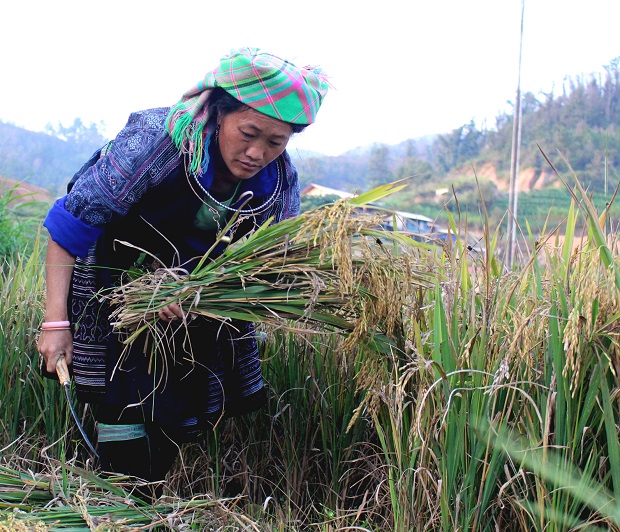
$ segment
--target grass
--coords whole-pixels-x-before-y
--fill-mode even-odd
[[[43,313],[42,304],[43,283],[40,240],[35,239],[31,251],[13,254],[0,271],[0,350],[4,369],[4,378],[0,380],[0,429],[3,435],[3,452],[10,452],[16,448],[24,449],[22,442],[27,441],[31,443],[30,456],[34,459],[45,445],[59,437],[59,428],[67,427],[70,415],[63,392],[57,382],[44,379],[39,372],[39,360],[36,348],[36,342]]]
[[[0,527],[21,527],[26,518],[39,520],[45,528],[65,526],[79,529],[139,529],[155,523],[162,529],[263,530],[540,530],[620,530],[620,445],[618,439],[620,354],[618,244],[605,212],[598,212],[578,183],[571,184],[572,201],[559,231],[534,235],[521,243],[528,256],[513,272],[503,268],[497,252],[500,230],[486,226],[484,254],[471,253],[461,239],[444,247],[418,247],[416,252],[438,276],[430,285],[417,285],[394,315],[398,317],[400,334],[379,357],[368,343],[342,357],[346,336],[298,333],[266,322],[261,346],[269,397],[267,408],[243,418],[226,421],[202,441],[185,447],[169,478],[164,498],[151,507],[132,496],[132,479],[101,479],[91,465],[68,416],[58,385],[38,378],[34,342],[41,317],[42,271],[40,249],[8,258],[0,282],[0,354],[5,371],[0,383],[3,455],[0,459]],[[577,246],[582,226],[588,238]],[[458,232],[461,219],[448,220]]]

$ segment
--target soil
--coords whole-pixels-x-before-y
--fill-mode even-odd
[[[53,198],[49,190],[27,183],[18,181],[0,176],[0,195],[4,195],[11,190],[13,200],[8,204],[12,206],[29,202],[36,201],[51,202]]]

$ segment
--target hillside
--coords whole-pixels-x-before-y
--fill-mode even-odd
[[[30,202],[40,202],[51,203],[53,200],[53,196],[50,190],[22,181],[18,181],[13,179],[0,176],[0,196],[11,194],[11,201],[8,202],[9,206],[21,205]]]
[[[505,221],[508,205],[513,129],[514,119],[512,114],[498,115],[494,129],[478,129],[473,121],[432,139],[413,139],[395,146],[373,145],[364,158],[346,160],[346,154],[341,158],[306,160],[300,171],[302,184],[308,181],[351,192],[410,176],[410,186],[398,195],[389,198],[390,206],[445,221],[447,210],[480,230],[486,215],[492,228]],[[524,232],[528,222],[535,233],[546,227],[561,223],[571,200],[571,195],[564,183],[573,183],[573,175],[590,191],[596,205],[602,210],[611,199],[620,179],[620,58],[615,58],[605,68],[607,74],[566,81],[562,95],[525,93],[522,97],[522,121],[518,181],[519,197],[518,222]],[[613,221],[620,220],[620,205],[611,204],[609,218]]]
[[[41,223],[54,198],[49,190],[24,182],[0,176],[0,258],[4,259],[14,253],[18,253],[33,249],[37,241],[37,237],[40,233]]]
[[[105,140],[98,132],[96,126],[85,126],[80,120],[76,120],[70,128],[49,128],[48,133],[32,132],[7,123],[0,122],[0,175],[25,183],[32,184],[49,190],[55,195],[61,193],[70,178]]]
[[[384,183],[411,176],[410,186],[403,192],[389,198],[390,206],[402,210],[422,214],[434,219],[446,217],[446,209],[468,215],[468,223],[480,225],[482,221],[482,197],[491,224],[500,223],[507,211],[513,129],[513,114],[498,115],[494,129],[479,129],[473,121],[444,134],[411,139],[396,145],[375,144],[357,148],[335,158],[294,149],[290,153],[298,170],[302,188],[313,183],[349,192],[360,192]],[[605,65],[606,75],[567,81],[561,95],[525,93],[522,98],[522,131],[518,185],[520,196],[519,222],[524,228],[526,220],[537,226],[543,226],[550,209],[565,210],[570,201],[570,195],[541,151],[545,153],[564,178],[570,182],[573,173],[593,194],[597,203],[604,205],[620,180],[620,57]],[[69,178],[105,140],[94,126],[85,127],[78,119],[71,128],[51,129],[47,134],[31,132],[0,122],[0,175],[48,189],[55,195],[62,193]],[[552,216],[550,222],[562,221]]]

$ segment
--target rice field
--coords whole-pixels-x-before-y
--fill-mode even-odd
[[[411,259],[435,273],[394,307],[391,349],[375,352],[367,341],[350,350],[346,336],[325,333],[303,334],[268,322],[259,328],[269,399],[266,410],[223,423],[200,442],[185,446],[167,481],[163,496],[152,505],[140,498],[140,480],[99,475],[74,425],[59,383],[40,378],[35,343],[42,316],[43,250],[38,239],[27,252],[9,255],[2,266],[0,280],[0,355],[4,371],[0,383],[0,530],[317,530],[400,531],[437,530],[620,530],[619,354],[620,282],[617,234],[576,182],[573,202],[562,227],[541,235],[524,235],[520,264],[510,272],[501,262],[502,228],[486,227],[483,252],[467,250],[465,237],[441,247],[412,244]],[[88,409],[79,408],[87,430],[93,431]]]

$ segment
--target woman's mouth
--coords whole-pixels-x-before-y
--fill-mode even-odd
[[[239,161],[240,166],[245,170],[248,171],[255,172],[259,170],[261,166],[254,164],[256,163],[250,163],[242,161]]]

